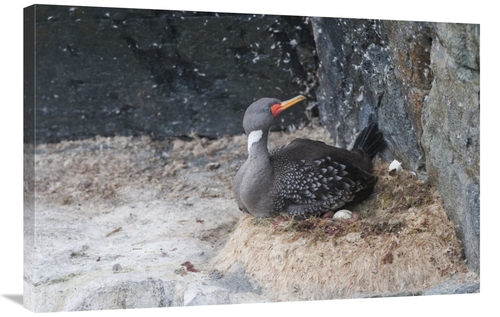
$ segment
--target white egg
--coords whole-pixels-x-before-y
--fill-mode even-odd
[[[343,209],[338,211],[333,215],[334,220],[335,219],[350,219],[352,214],[352,212],[346,209]]]

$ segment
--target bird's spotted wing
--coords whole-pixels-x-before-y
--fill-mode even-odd
[[[303,216],[320,214],[329,210],[340,209],[344,204],[360,201],[370,194],[377,180],[375,176],[360,168],[351,162],[350,157],[352,161],[356,161],[355,153],[342,149],[333,148],[321,142],[298,139],[286,146],[276,149],[271,155],[272,164],[276,167],[275,186],[277,201],[276,208],[294,214],[298,214]]]

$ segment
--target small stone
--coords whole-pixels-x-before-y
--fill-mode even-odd
[[[209,170],[215,170],[219,168],[220,167],[220,163],[216,162],[211,162],[206,165],[206,168]]]
[[[112,268],[113,273],[114,272],[118,272],[122,270],[122,268],[120,264],[119,263],[115,264]]]
[[[209,271],[209,276],[210,278],[215,280],[220,279],[223,277],[223,273],[216,269],[213,269]]]
[[[353,243],[358,242],[361,238],[361,233],[357,232],[352,232],[348,234],[347,234],[345,238],[349,243]]]
[[[174,274],[181,275],[181,276],[185,276],[187,273],[185,269],[183,268],[179,268],[174,270]]]

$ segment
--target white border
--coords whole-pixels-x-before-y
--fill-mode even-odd
[[[194,1],[186,0],[177,2],[165,1],[116,1],[105,0],[101,1],[49,1],[42,4],[137,8],[254,13],[362,18],[372,18],[445,22],[480,23],[481,27],[481,160],[482,170],[488,173],[481,173],[481,294],[326,301],[191,307],[178,307],[158,309],[57,313],[58,316],[140,316],[146,313],[150,316],[209,316],[213,314],[224,316],[261,314],[279,316],[308,316],[315,314],[326,316],[345,314],[349,316],[402,316],[406,315],[445,316],[482,315],[491,309],[498,311],[493,301],[498,295],[498,263],[496,256],[500,239],[497,235],[500,211],[496,203],[498,187],[498,158],[499,132],[495,129],[498,124],[498,95],[493,99],[499,75],[498,63],[498,11],[493,1],[451,2],[440,4],[436,1],[403,2],[399,1],[331,1],[317,0],[280,2],[276,1],[251,1],[226,3],[222,1]],[[2,202],[0,228],[1,253],[0,286],[0,312],[13,313],[4,316],[23,316],[33,314],[3,295],[22,294],[23,259],[22,226],[23,186],[22,151],[23,129],[22,104],[23,8],[34,3],[25,1],[10,1],[3,4],[1,22],[1,96],[0,119],[2,152],[1,156],[1,192]]]

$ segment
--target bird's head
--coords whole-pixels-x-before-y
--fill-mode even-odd
[[[261,98],[250,105],[246,110],[243,121],[243,127],[247,135],[254,131],[267,131],[271,126],[275,118],[279,116],[282,112],[299,102],[306,99],[304,96],[300,95],[286,101],[281,101],[274,98]]]

